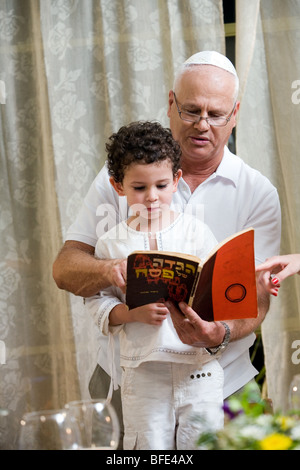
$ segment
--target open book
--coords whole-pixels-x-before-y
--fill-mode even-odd
[[[216,246],[206,259],[201,261],[198,257],[181,253],[157,251],[135,251],[128,256],[127,269],[126,305],[131,309],[142,305],[169,300],[176,304],[183,301],[192,307],[203,320],[210,321],[250,318],[257,318],[257,300],[254,249],[254,228],[248,228],[227,238]]]

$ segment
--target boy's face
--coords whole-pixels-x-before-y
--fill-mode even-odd
[[[173,194],[177,189],[178,181],[181,175],[181,169],[176,177],[173,176],[171,163],[168,159],[158,163],[146,164],[134,163],[129,166],[125,172],[124,178],[122,183],[116,183],[111,177],[111,183],[120,196],[126,196],[128,204],[134,211],[138,210],[140,216],[149,219],[159,217],[165,210],[169,210]]]

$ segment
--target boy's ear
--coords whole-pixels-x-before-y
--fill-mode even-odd
[[[176,192],[177,190],[177,188],[179,180],[182,176],[182,171],[183,170],[179,169],[176,175],[175,177],[174,175],[173,182],[173,192]]]
[[[115,190],[118,194],[119,196],[123,196],[125,195],[123,189],[122,183],[118,182],[117,183],[113,177],[110,177],[109,181]]]

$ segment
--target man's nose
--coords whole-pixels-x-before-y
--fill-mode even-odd
[[[207,117],[200,117],[200,118],[199,122],[195,122],[194,125],[194,126],[203,131],[204,130],[208,130],[210,127],[209,123],[207,121]]]

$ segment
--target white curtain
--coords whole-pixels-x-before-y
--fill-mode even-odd
[[[300,56],[299,51],[300,29],[300,0],[236,0],[236,64],[241,83],[241,105],[237,127],[237,152],[244,160],[267,176],[278,189],[282,207],[282,238],[281,253],[300,253],[300,165],[299,161],[300,145],[299,131],[300,127]],[[267,379],[268,393],[276,409],[283,409],[287,407],[288,391],[292,376],[300,372],[300,276],[295,276],[282,283],[278,297],[272,299],[271,308],[262,328]]]
[[[0,0],[0,83],[2,91],[0,109],[0,337],[1,353],[5,353],[6,361],[0,360],[0,448],[16,448],[20,418],[25,411],[60,407],[70,400],[88,396],[88,381],[96,363],[97,347],[92,320],[84,314],[82,299],[58,290],[52,278],[52,263],[62,244],[66,230],[75,217],[89,186],[105,160],[104,146],[109,135],[125,123],[140,119],[155,119],[168,126],[166,113],[168,92],[172,85],[174,69],[186,58],[199,50],[212,49],[225,53],[222,1],[215,0]]]

